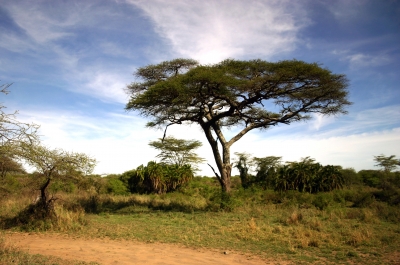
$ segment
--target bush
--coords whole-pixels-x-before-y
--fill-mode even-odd
[[[359,174],[352,168],[345,168],[347,169],[342,169],[340,170],[343,176],[344,182],[345,185],[347,186],[358,185],[363,184],[363,180],[360,174]]]
[[[362,170],[357,173],[362,176],[361,177],[364,183],[365,184],[371,187],[379,187],[381,184],[381,180],[382,180],[384,176],[383,172],[376,170]]]
[[[376,212],[376,216],[377,216],[382,220],[389,221],[387,222],[399,223],[400,221],[400,210],[398,206],[391,206],[385,203],[375,201],[377,202],[371,203],[370,207]]]
[[[54,193],[62,191],[68,193],[74,193],[76,190],[76,185],[71,181],[70,181],[54,180],[49,188],[49,190],[53,193]]]
[[[400,203],[400,190],[389,184],[387,185],[386,185],[384,189],[379,191],[373,192],[373,196],[378,200],[383,202],[387,202],[390,205],[399,205]]]
[[[243,204],[243,201],[242,201],[237,198],[232,194],[228,194],[224,192],[218,191],[220,192],[215,192],[209,203],[208,209],[213,211],[217,211],[220,210],[230,212],[232,211]]]
[[[125,172],[121,175],[120,179],[126,183],[127,183],[131,193],[152,193],[161,194],[174,191],[178,189],[189,182],[194,176],[193,170],[190,165],[186,165],[180,166],[176,165],[172,165],[150,161],[146,166],[141,165],[137,169]]]
[[[107,184],[106,189],[108,194],[122,195],[126,195],[128,194],[128,190],[127,188],[121,180],[113,178],[109,178]]]
[[[359,195],[355,198],[354,202],[353,207],[365,208],[370,206],[374,201],[375,203],[375,197],[369,192],[361,192],[363,193],[359,193]]]
[[[332,193],[320,193],[316,195],[315,195],[313,200],[312,202],[314,206],[320,210],[324,210],[334,202],[333,195]]]

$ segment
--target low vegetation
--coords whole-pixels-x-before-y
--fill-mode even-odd
[[[148,242],[160,242],[180,244],[192,247],[203,247],[250,253],[263,257],[290,260],[297,264],[321,263],[325,264],[348,263],[383,264],[394,264],[400,242],[400,197],[399,172],[387,173],[376,171],[379,185],[369,186],[362,181],[373,178],[355,173],[352,180],[342,188],[326,192],[311,193],[292,190],[280,192],[254,185],[244,189],[238,176],[232,178],[233,191],[230,197],[225,198],[216,178],[202,177],[195,177],[175,191],[168,193],[130,193],[123,180],[123,175],[111,175],[106,177],[90,176],[81,180],[71,180],[67,182],[55,182],[49,188],[56,200],[55,209],[57,216],[56,220],[35,218],[28,210],[36,195],[31,184],[36,178],[28,174],[8,175],[2,182],[2,199],[0,205],[0,220],[3,231],[58,231],[76,236],[136,240]],[[120,195],[114,193],[109,184],[117,180],[126,188],[124,194]],[[8,249],[2,244],[3,259],[11,255],[26,255],[15,249]],[[349,173],[353,170],[343,170],[344,180]],[[359,180],[358,184],[350,183]]]

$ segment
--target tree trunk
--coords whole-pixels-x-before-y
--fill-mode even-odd
[[[223,148],[222,156],[223,154],[222,160],[220,159],[216,159],[216,161],[218,168],[220,172],[220,177],[219,182],[220,180],[221,188],[223,193],[228,194],[231,192],[231,177],[232,165],[230,162],[230,149],[228,146],[223,144],[222,148]]]
[[[37,206],[41,209],[42,213],[42,218],[55,217],[56,215],[54,209],[54,198],[48,199],[47,196],[47,189],[51,181],[51,178],[48,178],[46,182],[41,186],[40,191],[41,193],[39,203],[38,201]]]
[[[222,165],[221,178],[221,185],[222,191],[228,194],[231,192],[231,174],[232,166],[229,162],[228,164],[224,164]]]
[[[231,177],[232,165],[230,161],[230,145],[232,144],[227,143],[221,132],[216,124],[214,124],[216,128],[214,128],[218,136],[218,139],[221,144],[222,148],[222,158],[219,150],[218,145],[218,141],[214,138],[211,132],[210,126],[207,126],[203,124],[202,127],[209,142],[212,149],[215,161],[219,171],[220,175],[215,172],[214,168],[210,165],[209,165],[212,169],[220,184],[223,193],[228,194],[231,192]]]
[[[40,190],[41,194],[40,200],[45,206],[47,202],[47,192],[46,190],[50,183],[51,179],[49,177],[46,182],[41,186]]]

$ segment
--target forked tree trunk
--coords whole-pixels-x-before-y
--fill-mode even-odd
[[[56,215],[54,208],[54,203],[55,199],[53,198],[48,199],[47,194],[47,188],[48,188],[52,178],[48,178],[44,184],[40,187],[40,199],[36,204],[39,210],[40,208],[41,216],[42,218],[55,217]]]
[[[220,174],[219,175],[209,163],[209,165],[212,169],[219,182],[221,186],[222,192],[225,194],[229,194],[231,191],[231,177],[232,165],[230,159],[230,147],[232,143],[227,143],[224,137],[220,131],[217,125],[215,126],[214,130],[217,131],[217,135],[219,135],[218,139],[215,139],[214,138],[211,132],[211,127],[203,124],[202,127],[204,131],[208,141],[210,144],[213,152],[214,158]],[[218,140],[221,144],[222,148],[222,158],[218,146]]]
[[[229,147],[223,147],[223,158],[222,160],[218,151],[218,147],[216,145],[212,145],[215,161],[217,165],[220,174],[219,175],[209,163],[209,165],[213,171],[219,182],[223,193],[228,194],[231,192],[231,177],[232,165],[230,162],[230,152]]]

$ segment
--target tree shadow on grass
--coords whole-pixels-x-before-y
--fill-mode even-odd
[[[84,209],[86,213],[92,213],[96,214],[105,213],[128,214],[142,212],[146,212],[154,210],[163,211],[176,211],[183,212],[206,211],[210,211],[210,202],[207,202],[204,198],[188,200],[187,198],[173,199],[154,196],[155,197],[150,196],[146,197],[142,196],[135,197],[135,196],[130,197],[123,200],[115,200],[112,196],[104,197],[96,195],[79,199],[77,203]]]
[[[35,203],[29,205],[15,216],[13,217],[8,217],[0,218],[0,227],[3,229],[11,229],[17,227],[21,228],[23,230],[45,230],[51,227],[57,220],[57,216],[55,212],[53,207],[51,205],[51,208],[45,207],[40,203]]]

